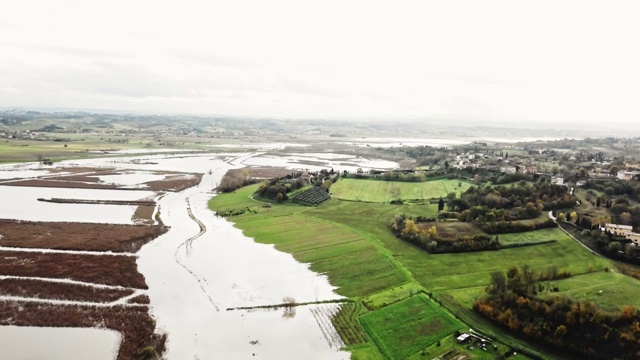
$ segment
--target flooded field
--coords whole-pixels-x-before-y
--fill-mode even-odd
[[[270,245],[257,244],[226,220],[215,216],[207,207],[213,189],[227,170],[264,162],[259,153],[229,153],[222,155],[203,154],[139,155],[130,157],[77,160],[59,163],[57,167],[106,167],[118,169],[119,174],[102,177],[102,181],[134,186],[138,183],[157,180],[156,171],[174,171],[205,174],[198,185],[179,192],[170,192],[154,195],[152,191],[76,189],[0,186],[0,197],[12,199],[0,205],[0,218],[46,221],[130,224],[134,206],[96,204],[60,204],[37,201],[37,198],[65,198],[95,200],[136,200],[145,198],[157,201],[157,211],[168,231],[142,247],[134,257],[149,289],[128,286],[117,290],[129,294],[125,300],[118,300],[112,305],[141,306],[144,311],[146,304],[136,305],[134,296],[145,296],[149,302],[148,312],[156,319],[156,332],[168,334],[167,348],[164,356],[169,359],[205,359],[209,358],[244,359],[255,356],[266,358],[297,358],[342,359],[349,358],[349,353],[338,351],[342,344],[329,318],[339,306],[335,304],[312,305],[271,310],[241,310],[227,311],[228,308],[282,304],[284,298],[293,298],[297,303],[339,299],[326,277],[310,271],[307,265],[296,262],[291,255],[277,251]],[[334,161],[343,161],[340,155],[314,156],[295,156],[277,164],[300,170],[300,161],[315,159],[317,166],[331,167]],[[0,167],[0,178],[14,178],[16,173],[33,176],[39,164],[21,165],[19,172],[10,166]],[[44,278],[29,276],[12,281],[25,286]],[[36,299],[11,296],[0,300],[20,303]],[[343,159],[361,167],[367,160],[351,156]],[[83,252],[65,254],[63,250],[46,256],[85,256]],[[79,306],[97,306],[83,301],[68,301]],[[86,329],[75,329],[91,337],[93,333]],[[86,358],[69,353],[66,359]],[[90,282],[87,286],[104,286]]]
[[[96,200],[136,200],[146,198],[154,194],[148,191],[129,191],[82,189],[50,188],[5,186],[0,186],[0,198],[3,199],[3,204],[0,208],[0,218],[5,219],[40,221],[73,222],[88,222],[126,224],[132,224],[132,218],[137,206],[90,204],[61,204],[38,201],[39,198],[58,198]]]
[[[2,341],[2,359],[37,359],[58,360],[79,359],[112,360],[116,358],[117,352],[121,340],[120,333],[108,330],[81,328],[59,328],[4,326],[0,326],[0,337]]]

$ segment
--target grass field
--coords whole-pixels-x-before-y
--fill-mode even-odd
[[[392,188],[396,187],[400,189],[400,199],[428,199],[444,197],[450,192],[454,192],[458,195],[468,189],[472,185],[464,181],[446,179],[421,182],[401,182],[355,179],[341,179],[331,187],[331,193],[335,198],[368,202],[374,202],[387,203],[395,198],[391,193]]]
[[[370,313],[364,315],[360,318],[364,326],[387,358],[392,359],[404,359],[420,351],[426,347],[450,335],[455,331],[464,329],[465,325],[454,318],[424,295],[420,294]]]
[[[388,226],[393,215],[404,212],[408,215],[418,216],[426,208],[418,206],[400,206],[382,205],[372,206],[355,202],[333,201],[314,209],[308,213],[355,228],[364,229],[376,241],[381,242],[410,273],[416,281],[430,291],[434,290],[451,289],[487,285],[491,271],[507,269],[510,265],[521,265],[528,264],[538,272],[554,264],[561,270],[567,270],[574,274],[580,274],[593,270],[602,269],[609,264],[608,261],[594,255],[577,244],[559,229],[546,229],[530,232],[499,236],[500,242],[505,236],[509,242],[516,242],[553,239],[556,243],[494,251],[466,253],[430,254],[408,243],[398,239],[390,233]],[[428,210],[422,213],[428,216]]]
[[[363,304],[370,310],[375,310],[400,301],[416,294],[423,289],[415,283],[411,282],[373,294],[363,299]]]
[[[413,273],[417,281],[428,289],[433,290],[451,289],[480,286],[486,285],[489,281],[491,272],[497,270],[503,271],[513,265],[519,266],[527,264],[535,271],[542,271],[553,265],[557,266],[560,271],[569,271],[573,274],[581,274],[594,270],[600,270],[607,266],[608,262],[585,250],[557,228],[550,233],[545,234],[558,242],[547,244],[509,249],[458,254],[440,254],[416,256],[403,256],[407,260],[402,261]],[[530,233],[521,233],[523,237],[538,236]],[[502,234],[499,238],[502,242]]]
[[[246,213],[229,219],[259,242],[275,244],[277,249],[291,253],[297,260],[309,263],[312,270],[327,273],[332,284],[340,287],[339,293],[361,301],[361,310],[352,317],[343,316],[341,325],[346,333],[353,333],[359,322],[363,323],[366,338],[373,339],[378,349],[372,343],[355,340],[347,347],[355,359],[376,359],[381,351],[387,358],[403,358],[414,355],[448,334],[416,335],[426,328],[439,329],[443,324],[431,324],[444,316],[463,327],[462,323],[454,319],[446,309],[451,310],[471,327],[481,330],[514,348],[522,350],[536,348],[506,333],[471,310],[472,302],[484,292],[492,271],[503,271],[513,265],[520,266],[527,264],[537,271],[543,271],[554,265],[561,271],[569,271],[574,277],[556,282],[561,291],[577,298],[592,299],[605,307],[613,309],[629,302],[627,295],[635,299],[640,298],[640,286],[638,281],[616,273],[602,271],[605,267],[613,268],[611,261],[597,256],[582,247],[557,228],[513,234],[502,234],[498,237],[503,244],[523,243],[546,240],[557,240],[553,243],[494,251],[433,255],[393,236],[388,228],[393,216],[404,213],[408,216],[435,216],[438,205],[391,205],[333,199],[316,207],[304,207],[288,203],[272,204],[272,208],[263,208],[262,203],[249,198],[257,186],[241,189],[231,194],[224,194],[214,197],[210,203],[211,210],[250,207],[258,213]],[[432,292],[446,307],[439,308],[420,291]],[[544,358],[555,358],[537,350],[533,350],[534,355]],[[384,183],[380,181],[352,180],[359,183]],[[420,187],[423,183],[401,183]],[[485,358],[473,352],[475,358]],[[453,227],[452,231],[466,231]]]
[[[539,230],[520,233],[501,234],[497,235],[501,244],[503,245],[518,244],[535,242],[539,241],[558,240],[562,239],[567,237],[556,228],[548,228]]]
[[[277,206],[267,209],[257,206],[261,204],[250,199],[249,195],[256,189],[255,185],[230,194],[224,194],[214,197],[209,204],[211,209],[227,210],[231,205],[235,208],[252,207],[258,210],[256,214],[250,213],[232,219],[241,230],[248,236],[255,238],[257,242],[273,244],[278,250],[292,254],[299,262],[310,263],[310,268],[314,271],[327,274],[332,284],[339,287],[338,293],[347,296],[363,296],[404,282],[409,279],[396,267],[391,258],[369,241],[353,230],[340,224],[304,215],[307,208],[294,205]]]
[[[547,296],[554,296],[557,294],[563,294],[577,300],[588,301],[592,301],[603,308],[612,311],[617,311],[626,305],[630,305],[640,309],[640,281],[618,273],[610,272],[596,272],[572,277],[565,279],[551,282],[559,287],[559,293],[548,293]]]
[[[354,303],[345,303],[342,304],[338,313],[333,317],[332,322],[345,344],[348,346],[363,344],[368,341],[357,324],[356,320],[358,309],[358,304]]]
[[[68,141],[56,141],[52,140],[40,141],[25,139],[0,139],[0,163],[27,162],[33,162],[38,161],[39,156],[57,161],[69,159],[96,157],[97,152],[104,150],[143,149],[149,149],[172,148],[170,144],[160,146],[151,138],[137,138],[129,137],[125,139],[129,142],[111,142],[108,135],[64,133],[60,133],[60,137]],[[181,143],[179,148],[192,147],[196,147],[194,143]],[[117,136],[113,139],[119,139]]]

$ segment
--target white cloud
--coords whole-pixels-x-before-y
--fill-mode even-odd
[[[508,1],[387,2],[367,1],[332,1],[314,2],[292,1],[120,1],[30,1],[11,2],[0,23],[0,93],[0,106],[85,107],[171,113],[216,113],[261,116],[303,117],[429,117],[539,121],[616,121],[635,123],[640,116],[635,102],[640,96],[640,50],[635,44],[640,28],[635,16],[640,8],[635,1],[600,2],[582,1],[542,1],[527,3]]]

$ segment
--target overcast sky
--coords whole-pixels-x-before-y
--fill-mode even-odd
[[[155,113],[181,113],[313,118],[324,117],[429,118],[541,122],[587,122],[639,124],[640,114],[640,1],[632,1],[345,1],[143,1],[139,0],[81,1],[0,1],[0,107],[46,107],[121,110]]]

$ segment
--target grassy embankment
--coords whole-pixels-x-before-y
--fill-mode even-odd
[[[403,358],[424,352],[433,355],[449,351],[468,353],[467,349],[452,342],[448,334],[455,329],[446,327],[448,333],[441,333],[442,347],[433,344],[440,339],[419,337],[398,337],[408,329],[419,328],[433,321],[445,321],[454,316],[461,329],[469,326],[478,329],[512,347],[529,348],[527,344],[492,325],[471,310],[472,300],[482,295],[491,271],[505,270],[508,266],[528,264],[538,273],[554,265],[561,271],[569,271],[574,277],[556,282],[561,290],[581,299],[591,299],[590,288],[606,285],[616,279],[623,289],[599,293],[600,303],[614,309],[628,303],[629,297],[622,296],[627,288],[638,288],[640,281],[602,270],[612,267],[610,261],[596,256],[576,243],[557,228],[524,233],[499,235],[501,243],[513,243],[546,240],[557,240],[548,244],[486,252],[432,255],[393,236],[387,226],[395,214],[432,216],[436,214],[437,205],[411,205],[367,204],[363,198],[368,193],[379,194],[365,199],[385,201],[381,185],[408,185],[418,188],[440,188],[440,195],[434,190],[427,196],[434,197],[444,196],[451,190],[442,183],[449,180],[436,180],[441,185],[425,183],[387,183],[380,181],[352,180],[342,179],[331,188],[333,194],[364,202],[333,200],[314,208],[294,205],[289,203],[275,204],[268,209],[249,197],[258,186],[243,188],[234,193],[215,196],[210,203],[211,210],[251,207],[258,213],[247,213],[230,219],[258,242],[275,244],[277,249],[290,253],[298,260],[310,264],[312,270],[327,274],[332,284],[340,287],[338,292],[357,301],[355,307],[341,312],[337,320],[346,330],[338,328],[346,342],[355,359],[365,359],[381,357]],[[413,315],[422,314],[417,322],[378,322],[371,319],[385,318],[387,312],[407,312],[410,307]],[[433,301],[425,297],[424,293],[431,293],[436,301],[447,307],[437,307]],[[402,198],[415,197],[408,189],[402,191]],[[536,356],[550,358],[536,349]],[[429,312],[434,305],[438,312]]]

